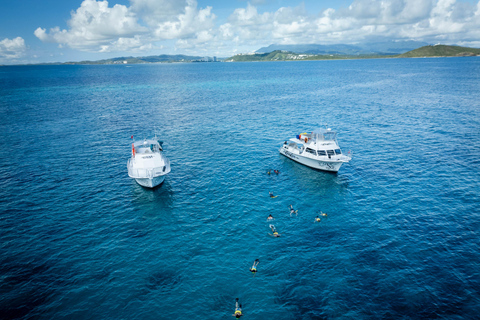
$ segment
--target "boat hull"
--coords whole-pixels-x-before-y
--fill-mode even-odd
[[[138,184],[144,187],[149,188],[153,188],[162,184],[165,179],[166,175],[170,172],[170,164],[168,159],[162,157],[163,161],[151,164],[150,165],[151,167],[140,166],[143,164],[135,161],[135,158],[130,158],[127,163],[128,175],[132,178],[136,180]],[[146,156],[150,158],[153,156]]]
[[[165,179],[165,175],[160,175],[162,176],[159,176],[151,178],[135,178],[136,182],[140,185],[147,188],[153,188],[163,183]]]
[[[306,166],[319,170],[337,173],[344,162],[342,161],[324,161],[303,156],[295,152],[289,151],[288,148],[283,147],[278,151],[284,156]]]

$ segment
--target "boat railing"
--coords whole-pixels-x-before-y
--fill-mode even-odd
[[[142,169],[137,168],[133,168],[130,164],[131,158],[130,160],[129,158],[127,167],[128,169],[128,175],[133,178],[153,178],[161,175],[170,172],[170,162],[168,159],[164,159],[164,166],[160,168]]]
[[[130,167],[128,167],[128,173],[130,177],[135,178],[153,178],[154,176],[154,169],[137,169]]]
[[[170,172],[170,160],[167,158],[163,157],[164,163],[164,167],[160,168],[157,168],[156,171],[157,175],[160,174],[166,174]]]

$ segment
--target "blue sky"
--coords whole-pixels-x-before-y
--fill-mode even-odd
[[[3,2],[0,12],[0,64],[10,64],[96,60],[121,56],[142,56],[164,54],[181,54],[226,57],[239,53],[247,53],[272,44],[352,44],[382,41],[401,41],[410,40],[475,47],[480,47],[480,0],[347,0],[329,1],[308,0],[302,1],[284,0],[122,0],[98,1],[94,0],[19,0]]]

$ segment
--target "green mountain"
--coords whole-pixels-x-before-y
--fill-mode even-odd
[[[296,53],[289,51],[277,50],[267,53],[241,54],[236,55],[225,60],[227,62],[265,61],[281,61],[304,60],[321,60],[344,59],[358,59],[381,58],[398,58],[421,57],[445,57],[480,56],[480,49],[464,47],[443,45],[437,45],[431,46],[429,45],[398,55],[368,54],[359,55],[343,54],[331,54],[317,55],[319,54]]]
[[[344,59],[358,59],[373,58],[388,57],[390,56],[378,55],[355,55],[335,54],[321,55],[309,54],[301,53],[301,54],[288,51],[278,50],[268,53],[240,54],[234,56],[226,59],[225,62],[229,62],[266,61],[283,61],[306,60],[321,60]]]
[[[227,59],[226,58],[226,62],[236,62],[257,61],[276,61],[293,60],[294,57],[299,55],[291,52],[278,50],[276,50],[268,53],[242,54],[239,54]]]
[[[356,52],[355,54],[341,53],[339,52],[327,54],[309,53],[296,53],[291,51],[277,50],[267,53],[239,54],[226,59],[222,58],[214,59],[210,57],[191,56],[183,55],[164,55],[141,57],[120,57],[95,61],[65,62],[67,63],[43,63],[46,64],[70,64],[74,65],[83,64],[138,64],[157,63],[180,62],[211,62],[216,61],[235,62],[258,61],[283,61],[306,60],[321,60],[344,59],[392,58],[421,57],[441,57],[464,56],[480,56],[480,49],[464,47],[443,45],[429,45],[398,55],[389,55],[374,53],[368,54]]]
[[[383,42],[368,42],[355,45],[337,44],[324,45],[316,44],[299,44],[295,45],[273,44],[267,47],[263,47],[257,50],[256,53],[262,53],[271,52],[277,50],[281,50],[299,53],[318,55],[347,55],[351,56],[360,55],[392,55],[401,54],[428,44],[428,43],[416,41],[385,41]]]
[[[178,55],[160,55],[156,56],[136,57],[120,57],[95,61],[66,62],[62,64],[126,64],[135,64],[156,63],[179,62],[188,62],[209,61],[213,61],[212,58],[196,56]]]
[[[464,47],[444,45],[434,45],[432,46],[424,46],[420,48],[413,50],[397,56],[398,57],[449,57],[472,56],[476,56],[480,55],[480,49]]]

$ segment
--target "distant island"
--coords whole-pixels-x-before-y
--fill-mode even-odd
[[[47,63],[43,63],[39,65],[95,65],[128,64],[139,64],[162,63],[177,63],[212,62],[219,62],[225,59],[217,59],[217,57],[203,57],[199,56],[177,55],[167,55],[166,54],[162,55],[141,57],[119,57],[115,58],[92,61],[66,62],[61,63],[59,62]]]
[[[427,45],[411,50],[407,51],[407,49],[420,43],[418,42],[409,41],[402,43],[380,43],[365,45],[363,47],[347,45],[273,45],[259,49],[256,52],[240,54],[227,58],[208,57],[181,55],[164,55],[140,57],[122,57],[93,61],[43,63],[34,65],[110,65],[133,64],[170,63],[190,63],[213,62],[245,62],[278,61],[319,60],[366,59],[379,58],[412,58],[435,57],[453,57],[480,56],[480,49],[447,45]],[[267,52],[261,51],[275,49]]]
[[[333,55],[363,56],[380,55],[394,55],[401,54],[425,46],[429,45],[429,43],[416,41],[385,41],[381,42],[370,42],[353,45],[349,44],[327,44],[323,45],[317,44],[299,44],[295,45],[275,44],[258,49],[255,53],[269,53],[277,50],[313,55],[324,55],[328,56]]]
[[[480,56],[480,49],[474,48],[456,46],[440,45],[435,45],[431,46],[426,46],[401,54],[396,57],[407,58],[430,57],[451,57],[474,56]]]
[[[239,54],[224,60],[228,62],[265,61],[283,61],[306,60],[328,60],[351,59],[391,58],[412,58],[435,57],[453,57],[476,56],[480,56],[480,49],[464,47],[443,45],[428,45],[400,54],[391,55],[383,54],[344,54],[340,53],[324,54],[318,54],[298,53],[281,50],[276,50],[272,52],[266,53]]]

